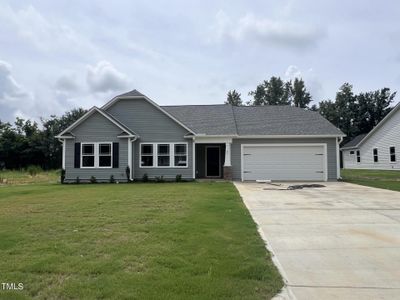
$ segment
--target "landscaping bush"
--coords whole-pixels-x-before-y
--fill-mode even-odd
[[[148,182],[149,180],[147,173],[145,173],[144,175],[143,173],[142,181],[144,182]]]
[[[177,182],[181,182],[182,180],[182,174],[177,174],[175,180]]]
[[[130,173],[130,168],[128,165],[125,169],[126,177],[127,177],[127,181],[130,182],[131,180],[130,179],[130,175],[131,171]]]
[[[97,180],[95,176],[91,176],[90,181],[90,183],[97,183]]]
[[[63,170],[62,168],[60,178],[62,185],[64,183],[65,177],[66,172],[64,168]]]
[[[156,175],[155,180],[157,183],[161,183],[165,182],[164,177],[162,176],[157,176]]]
[[[111,183],[115,183],[114,175],[111,175],[110,178],[109,182]]]
[[[31,166],[28,166],[26,170],[27,170],[27,171],[31,176],[35,176],[39,173],[43,171],[41,167],[39,166],[33,165],[29,165]]]

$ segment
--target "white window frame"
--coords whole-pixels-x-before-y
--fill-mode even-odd
[[[181,169],[188,168],[188,163],[189,159],[188,154],[188,143],[186,142],[158,142],[154,143],[150,142],[143,142],[139,144],[139,168],[148,169],[155,168],[160,169],[164,168],[171,169]],[[158,166],[158,145],[165,145],[163,144],[168,144],[170,148],[169,155],[170,159],[170,163],[169,166]],[[179,144],[185,145],[186,149],[186,165],[184,166],[175,166],[175,145],[176,145]],[[142,145],[152,145],[153,147],[153,166],[142,166]]]
[[[108,169],[113,168],[113,143],[111,142],[83,142],[81,143],[80,160],[80,168],[87,169]],[[99,156],[100,158],[99,149],[99,145],[101,144],[108,144],[110,145],[111,155],[111,166],[99,166]],[[94,145],[94,166],[83,166],[83,146],[86,145]]]
[[[396,147],[394,146],[390,146],[389,149],[389,162],[392,164],[398,163],[397,162]],[[393,154],[395,159],[393,162],[391,159],[392,154],[391,153],[391,148],[395,149],[394,150],[394,153]]]
[[[361,163],[361,151],[360,150],[356,150],[356,163],[359,164]]]
[[[379,152],[378,148],[373,148],[373,162],[375,163],[379,163]],[[376,149],[376,153],[375,155],[375,151]],[[375,158],[376,156],[376,160],[375,162]]]

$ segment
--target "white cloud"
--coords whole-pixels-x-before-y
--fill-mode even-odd
[[[294,65],[290,65],[286,70],[284,76],[286,80],[293,80],[296,78],[302,78],[304,81],[307,88],[311,94],[313,98],[314,101],[318,102],[322,100],[321,98],[323,94],[323,88],[322,84],[318,78],[318,77],[312,68],[310,68],[304,72],[301,71],[298,67]]]
[[[77,82],[77,76],[74,74],[65,74],[60,76],[57,80],[55,84],[56,91],[61,92],[69,93],[73,93],[78,91],[80,90],[80,86]]]
[[[44,16],[32,5],[24,7],[18,10],[14,9],[10,6],[5,4],[0,6],[0,21],[2,24],[2,28],[0,28],[0,35],[9,32],[13,33],[13,37],[23,41],[43,52],[57,51],[82,55],[85,53],[94,53],[95,48],[89,40],[69,26],[50,16]]]
[[[117,70],[110,62],[104,61],[100,61],[94,66],[88,66],[87,75],[87,83],[91,92],[96,92],[122,91],[128,87],[128,80],[127,76]]]
[[[229,39],[238,42],[251,39],[272,45],[296,48],[303,48],[315,45],[316,42],[323,36],[323,32],[319,28],[301,23],[287,21],[275,20],[267,18],[257,18],[253,13],[248,13],[241,17],[236,21],[234,21],[227,15],[223,11],[219,11],[216,16],[216,23],[213,29],[216,35],[218,40]]]

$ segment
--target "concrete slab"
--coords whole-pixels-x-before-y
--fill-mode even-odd
[[[274,258],[281,272],[285,278],[290,295],[298,299],[389,299],[400,298],[400,193],[339,182],[327,182],[323,188],[296,190],[280,190],[290,184],[286,183],[279,187],[264,184],[235,182],[235,184],[266,242],[268,247],[274,254]]]

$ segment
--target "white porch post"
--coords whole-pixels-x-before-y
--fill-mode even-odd
[[[66,141],[64,138],[62,141],[62,169],[65,170],[66,166],[66,158],[65,160],[66,152]]]
[[[196,179],[196,150],[195,152],[196,144],[195,140],[193,137],[192,150],[192,158],[193,164],[192,162],[193,174],[193,179]]]
[[[128,165],[130,169],[129,179],[132,180],[132,170],[133,172],[132,167],[132,139],[130,138],[128,138]]]
[[[231,167],[231,143],[227,142],[225,144],[225,158],[224,167]]]

